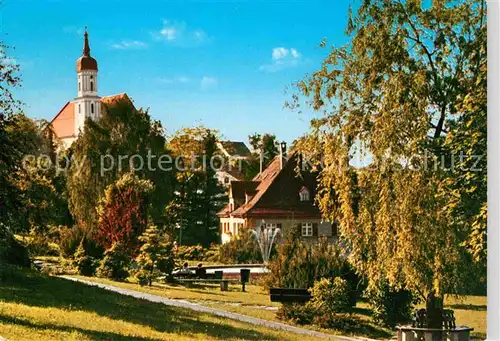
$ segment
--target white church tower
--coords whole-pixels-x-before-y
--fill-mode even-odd
[[[78,136],[79,132],[83,131],[84,123],[87,118],[96,119],[100,118],[101,108],[101,101],[98,95],[98,82],[97,78],[98,70],[97,61],[90,56],[90,50],[87,29],[85,29],[84,40],[83,55],[77,60],[76,67],[78,87],[77,96],[74,100],[75,110],[75,136]]]

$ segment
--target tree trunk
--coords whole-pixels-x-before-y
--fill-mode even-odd
[[[443,296],[436,296],[433,290],[428,295],[426,301],[426,305],[427,319],[426,324],[428,328],[443,328]]]

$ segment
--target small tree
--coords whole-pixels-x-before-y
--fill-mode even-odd
[[[112,247],[105,251],[103,259],[97,271],[97,276],[108,278],[114,280],[121,281],[127,278],[129,274],[127,270],[130,261],[122,243],[117,242],[112,245]]]
[[[169,277],[174,267],[173,245],[169,236],[160,234],[156,226],[150,226],[139,239],[143,244],[140,249],[139,254],[136,259],[138,270],[135,275],[141,285],[148,284],[150,287],[154,278],[158,277],[159,274],[166,273]]]
[[[95,261],[94,261],[93,257],[89,256],[86,251],[84,245],[84,239],[82,239],[74,255],[74,259],[73,263],[77,270],[80,275],[87,276],[93,276],[95,269],[94,265]]]
[[[132,255],[135,251],[138,245],[138,238],[146,228],[148,213],[150,206],[150,196],[154,188],[152,184],[149,180],[141,180],[135,174],[127,173],[114,183],[107,187],[104,197],[101,201],[97,209],[99,218],[99,225],[98,238],[104,247],[108,248],[114,243],[121,242],[123,245],[128,255]]]

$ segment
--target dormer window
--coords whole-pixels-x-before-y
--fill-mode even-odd
[[[310,201],[310,193],[308,189],[304,186],[304,188],[303,186],[299,192],[300,201]]]

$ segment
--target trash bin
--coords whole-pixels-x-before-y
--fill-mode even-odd
[[[240,269],[241,282],[244,283],[249,282],[250,278],[250,269]]]
[[[245,285],[250,279],[250,269],[240,269],[240,274],[242,286],[242,291],[245,292]]]

